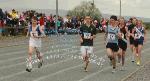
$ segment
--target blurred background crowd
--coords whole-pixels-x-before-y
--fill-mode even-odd
[[[71,16],[67,15],[64,17],[58,16],[58,20],[56,23],[56,15],[51,15],[53,14],[47,15],[44,14],[46,13],[39,13],[33,10],[30,10],[19,13],[14,9],[10,12],[5,11],[5,13],[1,8],[0,10],[0,35],[3,36],[11,36],[22,35],[26,35],[27,30],[28,32],[28,27],[29,27],[31,23],[31,18],[34,17],[32,16],[37,17],[38,21],[38,25],[41,25],[39,26],[44,27],[44,32],[45,30],[46,35],[56,34],[56,29],[55,25],[57,25],[57,32],[60,34],[77,34],[79,31],[80,26],[84,23],[84,17],[80,16]],[[93,18],[91,22],[96,28],[97,30],[97,32],[103,32],[103,29],[108,25],[109,19],[106,18],[96,19]],[[133,18],[128,19],[130,20],[126,20],[126,25],[130,25],[132,23],[131,19]]]

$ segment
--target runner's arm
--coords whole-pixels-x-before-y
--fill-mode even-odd
[[[132,33],[130,33],[130,37],[131,35],[134,39],[135,38],[134,34],[135,30],[135,27],[132,31]]]
[[[118,35],[117,33],[118,38],[122,39],[122,34],[121,36],[120,27],[118,30]]]
[[[144,42],[148,41],[147,40],[147,31],[144,26]]]
[[[43,28],[40,27],[41,36],[38,37],[41,38],[46,37],[45,32],[44,33]]]
[[[91,36],[90,40],[91,38],[91,40],[95,38],[96,38],[96,28],[94,28],[93,31],[93,36]]]
[[[80,38],[80,43],[83,43],[83,39],[82,35],[83,31],[82,32],[82,27],[80,27],[79,36],[80,36],[79,40]]]
[[[29,35],[29,27],[26,35],[27,38]]]
[[[127,35],[125,35],[127,40],[129,40],[129,34],[128,36],[129,33],[127,25],[125,28],[126,34]]]

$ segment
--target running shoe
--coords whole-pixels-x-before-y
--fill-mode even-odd
[[[116,71],[116,69],[112,69],[112,73],[115,73]]]
[[[84,66],[84,71],[87,72],[88,72],[87,68],[85,67]]]
[[[43,60],[41,61],[39,61],[38,64],[38,68],[41,68],[43,64]]]
[[[30,63],[28,63],[27,66],[26,70],[27,72],[31,72],[32,68],[32,64]]]
[[[137,60],[136,64],[139,66],[141,65],[140,60]]]

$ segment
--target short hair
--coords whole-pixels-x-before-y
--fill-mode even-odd
[[[85,16],[85,19],[91,19],[91,17],[89,16]]]
[[[132,18],[128,19],[131,21],[134,19]]]
[[[33,15],[32,19],[38,21],[38,18],[34,16]]]
[[[115,19],[113,20],[117,21],[117,16],[113,15],[109,18],[111,19]]]

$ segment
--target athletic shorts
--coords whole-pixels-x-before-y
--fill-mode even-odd
[[[84,55],[88,54],[89,55],[93,53],[93,46],[81,46],[81,54]]]
[[[127,43],[124,41],[120,39],[119,41],[118,39],[118,44],[119,48],[123,50],[124,51],[126,51],[127,47]]]
[[[32,38],[30,36],[29,42],[29,46],[34,47],[41,47],[41,37],[40,39]]]
[[[134,38],[130,36],[129,40],[130,44],[130,45],[134,45]]]
[[[134,40],[134,46],[137,47],[139,46],[137,45],[143,45],[143,40]]]
[[[113,52],[117,52],[119,49],[118,44],[116,43],[107,43],[106,48],[110,48]]]

